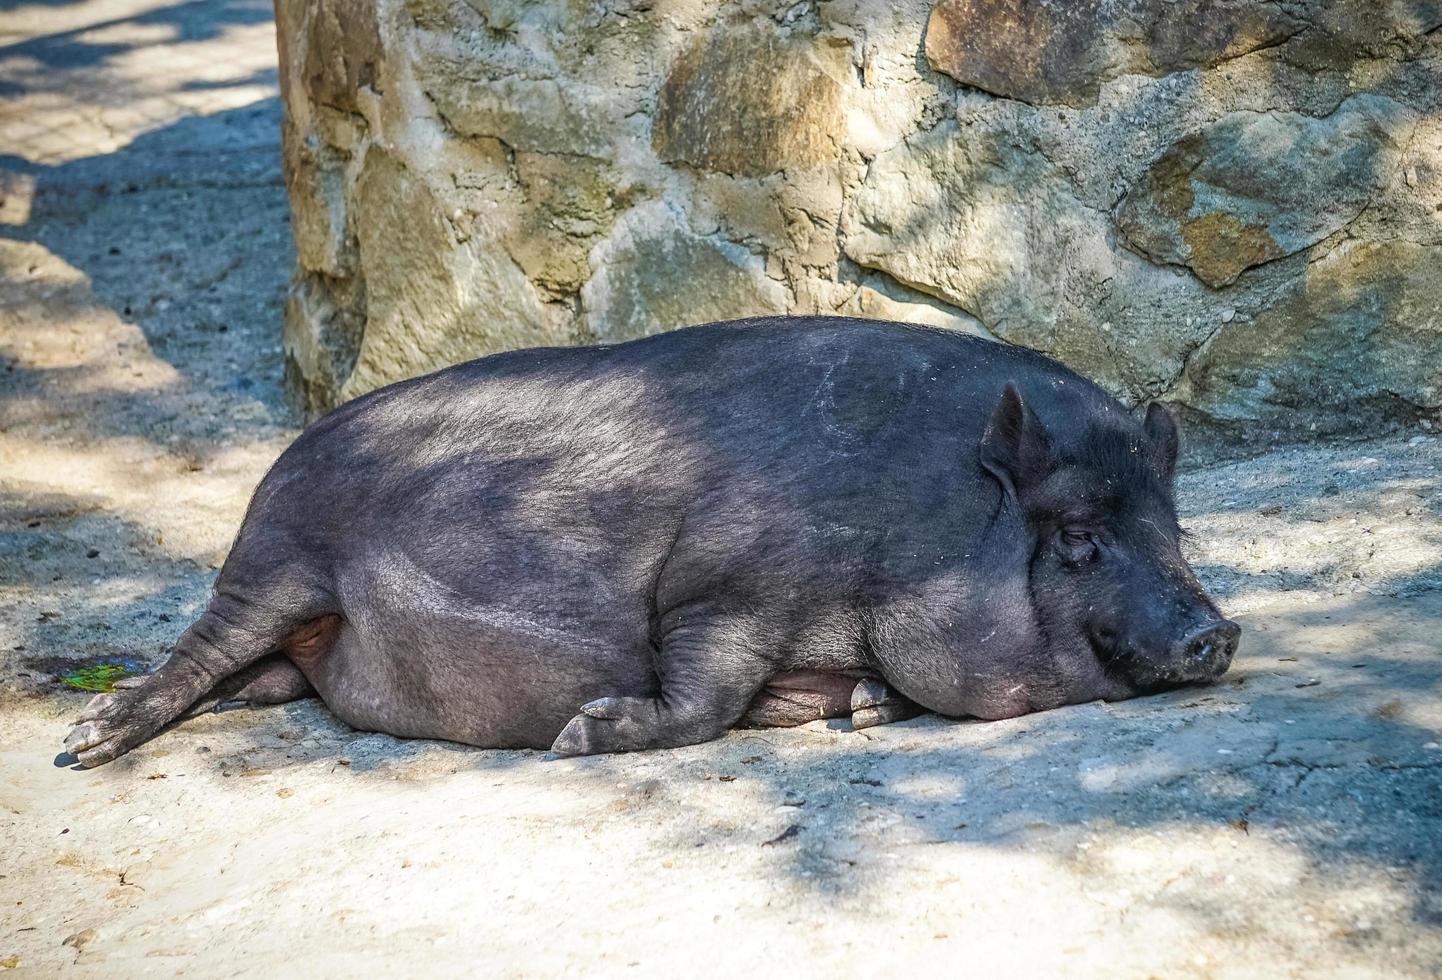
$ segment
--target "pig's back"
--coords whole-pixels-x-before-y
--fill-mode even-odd
[[[931,328],[842,318],[798,317],[717,323],[610,346],[521,350],[484,358],[372,392],[335,411],[304,432],[262,483],[248,519],[286,522],[316,553],[400,550],[447,578],[470,579],[481,551],[490,569],[533,570],[568,589],[629,593],[651,581],[688,514],[695,529],[712,522],[751,558],[804,527],[844,528],[855,551],[867,551],[908,523],[918,536],[930,534],[929,520],[956,508],[958,497],[977,496],[977,521],[994,491],[976,467],[976,445],[1003,383],[1013,379],[1045,417],[1068,418],[1111,402],[1089,383],[1035,352]],[[282,485],[307,488],[300,503]],[[956,534],[972,534],[974,521],[963,521]]]

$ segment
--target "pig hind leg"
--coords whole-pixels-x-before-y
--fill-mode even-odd
[[[226,679],[282,648],[293,633],[326,612],[318,607],[324,600],[319,594],[275,576],[268,582],[249,582],[233,566],[237,557],[234,552],[207,610],[179,638],[168,660],[155,672],[135,685],[96,697],[86,706],[64,743],[65,751],[74,755],[82,766],[93,767],[109,762],[155,736]]]
[[[663,638],[657,659],[660,689],[657,697],[606,697],[584,704],[553,742],[552,751],[559,756],[573,756],[674,747],[702,742],[718,737],[741,718],[774,669],[768,658],[764,630],[749,622],[714,619],[705,625],[678,627]]]
[[[317,693],[300,669],[282,653],[270,654],[252,665],[224,679],[187,713],[192,715],[212,710],[219,711],[244,705],[258,706],[282,704],[305,698],[316,697]]]
[[[300,669],[282,654],[274,654],[254,665],[258,668],[236,692],[220,702],[221,706],[231,703],[241,703],[257,705],[274,705],[317,696],[316,692]]]

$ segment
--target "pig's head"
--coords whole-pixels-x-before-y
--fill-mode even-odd
[[[1034,542],[1028,579],[1034,611],[1047,643],[1084,650],[1076,641],[1083,638],[1112,678],[1137,694],[1182,683],[1212,680],[1228,669],[1240,635],[1240,626],[1222,617],[1182,555],[1173,494],[1173,476],[1179,445],[1178,425],[1168,410],[1152,403],[1142,423],[1122,414],[1051,434],[1013,386],[1006,386],[982,440],[981,462],[1022,510]]]

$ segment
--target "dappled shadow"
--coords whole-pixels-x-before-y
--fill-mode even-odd
[[[1326,880],[1368,871],[1417,882],[1412,924],[1432,928],[1438,921],[1435,848],[1376,826],[1398,827],[1397,808],[1426,828],[1439,818],[1434,800],[1439,666],[1430,648],[1429,624],[1442,615],[1434,595],[1414,604],[1378,607],[1370,597],[1253,613],[1242,620],[1248,632],[1240,662],[1220,684],[1107,707],[1085,706],[997,724],[928,720],[869,733],[773,732],[734,734],[712,745],[629,758],[547,762],[541,753],[479,751],[349,732],[315,702],[196,718],[91,778],[122,780],[165,775],[178,746],[205,746],[204,761],[187,750],[181,771],[226,779],[322,768],[358,779],[422,783],[477,772],[577,781],[599,801],[621,800],[635,814],[663,804],[686,815],[654,843],[659,852],[767,848],[767,869],[838,900],[901,886],[908,867],[979,849],[1008,856],[1046,854],[1080,876],[1109,843],[1152,828],[1182,839],[1200,833],[1239,834],[1301,857]],[[1333,501],[1354,511],[1376,506],[1391,490],[1359,459],[1337,456],[1326,473],[1277,465],[1247,472],[1243,464],[1187,475],[1182,499],[1196,519],[1217,517],[1187,494],[1204,481],[1219,484],[1237,506],[1267,506],[1285,484],[1287,504],[1300,520]],[[440,465],[434,447],[376,430],[374,441],[356,446],[356,463],[413,452],[410,470]],[[1234,921],[1212,891],[1183,883],[1166,900],[1207,927]],[[724,793],[741,790],[771,805],[767,822],[740,828],[727,816]],[[503,486],[487,498],[487,521],[528,520],[527,503]],[[573,466],[563,437],[549,452],[534,447],[515,462],[525,471]],[[581,513],[614,509],[605,481],[589,481],[574,510]],[[395,422],[397,432],[428,422],[420,409]],[[432,397],[421,404],[445,424],[445,399]],[[896,863],[878,863],[873,851],[901,852]],[[1344,480],[1330,497],[1317,478]],[[636,765],[649,767],[644,788],[637,788]],[[1397,476],[1421,485],[1427,469]],[[532,556],[550,565],[564,556],[559,552]],[[1342,620],[1342,632],[1332,637],[1327,616]],[[174,638],[177,626],[150,634]]]
[[[238,80],[230,79],[210,80],[194,79],[184,82],[180,87],[180,91],[211,91],[236,85],[272,87],[278,86],[278,72],[275,68],[258,69],[245,78]]]
[[[1156,902],[1207,929],[1270,932],[1235,892],[1207,878],[1234,839],[1279,868],[1300,857],[1295,887],[1350,888],[1366,874],[1402,883],[1412,902],[1407,929],[1442,927],[1442,825],[1442,669],[1432,637],[1442,625],[1442,593],[1404,600],[1368,595],[1286,597],[1240,617],[1247,634],[1238,661],[1220,683],[1112,705],[1084,705],[993,724],[931,718],[856,734],[841,723],[798,731],[738,731],[705,746],[622,757],[554,761],[542,752],[494,751],[352,732],[316,701],[192,718],[150,745],[83,779],[138,780],[169,772],[214,777],[219,790],[298,769],[344,779],[427,786],[480,773],[576,792],[578,812],[622,813],[658,822],[647,853],[662,857],[703,851],[718,861],[761,853],[767,870],[834,900],[848,901],[898,888],[948,862],[972,863],[980,853],[1051,861],[1069,880],[1105,879],[1130,860],[1147,833],[1193,853],[1157,890]],[[1241,513],[1283,502],[1297,515],[1336,506],[1344,515],[1378,508],[1391,489],[1348,454],[1311,449],[1268,466],[1237,464],[1184,477],[1183,505],[1218,534]],[[1385,930],[1346,925],[1347,941],[1363,951],[1384,941]],[[1270,515],[1283,539],[1308,533],[1308,519]],[[1196,510],[1210,484],[1219,484],[1221,514]],[[184,624],[172,623],[147,631],[158,646]],[[736,823],[735,801],[743,799],[756,822]],[[1254,586],[1244,574],[1228,598],[1243,599]],[[1405,578],[1368,581],[1382,591],[1406,586]],[[1369,451],[1396,464],[1398,448],[1377,445]],[[62,694],[76,706],[88,695]]]
[[[106,21],[88,23],[73,29],[46,33],[0,47],[0,75],[28,92],[63,91],[74,83],[65,75],[65,70],[102,68],[115,59],[138,49],[161,43],[172,44],[212,40],[222,35],[230,26],[268,24],[272,19],[271,5],[263,0],[194,0],[162,6]],[[31,5],[10,2],[10,8]],[[54,0],[54,5],[64,5],[64,0]]]
[[[219,792],[298,767],[346,779],[427,786],[476,774],[565,786],[581,811],[656,822],[644,853],[660,859],[702,851],[718,862],[761,859],[765,867],[836,901],[898,888],[958,861],[963,869],[985,852],[1046,859],[1054,873],[1089,886],[1138,858],[1138,842],[1154,831],[1179,852],[1244,844],[1253,853],[1300,854],[1307,870],[1288,873],[1320,890],[1353,888],[1360,874],[1406,883],[1415,898],[1408,929],[1442,927],[1442,798],[1439,794],[1442,671],[1429,638],[1442,622],[1442,604],[1435,595],[1401,604],[1364,597],[1245,616],[1249,641],[1233,670],[1220,683],[1112,705],[1083,705],[1002,722],[946,721],[931,717],[861,733],[824,729],[736,732],[708,745],[639,755],[556,761],[539,752],[487,751],[349,732],[315,702],[211,715],[188,722],[161,741],[83,779],[104,779],[118,786],[169,772],[210,777]],[[1204,874],[1197,858],[1174,857],[1175,881],[1150,882],[1157,902],[1207,928],[1270,933],[1276,926]],[[1363,925],[1347,938],[1364,950],[1384,935]],[[743,804],[751,820],[737,824],[735,809]]]
[[[123,661],[144,669],[156,666],[167,656],[176,631],[183,628],[206,602],[212,573],[192,556],[168,547],[155,529],[115,513],[103,497],[9,489],[0,492],[0,588],[6,596],[6,634],[12,639],[0,662],[10,697],[26,698],[76,695],[61,680],[74,670],[100,662]]]
[[[26,224],[0,228],[0,238],[38,243],[85,275],[61,291],[30,276],[24,267],[0,268],[0,280],[8,281],[9,307],[38,331],[48,330],[54,319],[84,313],[98,324],[135,324],[148,351],[176,370],[168,377],[140,382],[124,373],[99,383],[94,360],[47,367],[19,360],[8,365],[0,398],[12,425],[54,415],[57,404],[70,403],[84,417],[88,437],[137,437],[168,446],[181,437],[190,451],[208,455],[241,438],[268,438],[294,424],[281,392],[281,361],[276,332],[292,254],[284,187],[278,170],[278,100],[269,100],[205,117],[188,117],[144,135],[117,152],[49,167],[13,161],[0,167],[32,176],[36,185]]]
[[[1181,473],[1178,492],[1192,537],[1188,544],[1189,555],[1207,586],[1227,608],[1254,608],[1268,603],[1363,592],[1384,595],[1409,595],[1442,587],[1442,460],[1436,440],[1415,444],[1399,439],[1380,443],[1278,450],[1265,457]]]
[[[1442,926],[1442,808],[1438,798],[1439,663],[1432,638],[1442,619],[1435,594],[1401,604],[1360,596],[1249,613],[1243,655],[1220,684],[1110,706],[1086,705],[999,723],[918,721],[862,734],[817,725],[803,731],[733,733],[716,743],[644,756],[554,761],[539,752],[489,751],[351,732],[315,701],[191,718],[158,741],[81,780],[131,781],[185,771],[236,782],[301,768],[325,769],[339,778],[424,784],[472,774],[519,775],[578,788],[575,813],[611,809],[662,828],[647,859],[700,849],[719,856],[765,848],[767,869],[832,901],[906,889],[911,871],[950,860],[960,872],[983,851],[1014,860],[1045,853],[1078,878],[1099,872],[1133,832],[1159,831],[1180,842],[1204,833],[1270,842],[1279,852],[1297,853],[1322,882],[1346,884],[1359,869],[1419,884],[1407,928]],[[27,222],[12,237],[41,244],[87,276],[97,304],[141,328],[148,348],[174,368],[178,378],[154,389],[90,389],[67,404],[85,415],[82,431],[101,440],[183,435],[201,463],[230,441],[283,431],[276,357],[254,353],[275,333],[274,304],[290,263],[283,222],[266,223],[285,210],[272,143],[250,137],[274,123],[279,108],[266,103],[170,124],[114,152],[51,167],[24,165],[40,186]],[[112,513],[83,495],[29,495],[0,500],[0,581],[36,596],[17,651],[6,655],[7,682],[22,671],[38,692],[69,707],[89,696],[58,687],[57,669],[111,655],[135,655],[154,665],[204,597],[211,572],[188,552],[157,547],[153,525]],[[1195,475],[1218,485],[1206,504],[1189,506],[1206,540],[1222,540],[1234,510],[1282,505],[1273,533],[1283,539],[1313,534],[1317,520],[1351,520],[1350,513],[1380,509],[1391,490],[1421,488],[1420,504],[1437,514],[1436,469],[1387,476],[1356,470],[1330,497],[1318,482],[1242,487],[1243,471],[1229,467]],[[86,368],[19,368],[7,376],[5,391],[19,429],[43,425],[46,401],[83,385]],[[1227,905],[1236,893],[1184,877],[1159,886],[1158,899],[1209,928],[1233,928],[1257,909]],[[1281,592],[1317,581],[1315,568],[1286,579],[1214,550],[1203,555],[1202,576],[1228,601],[1274,586]],[[175,396],[191,389],[263,410],[252,428],[183,415],[191,406]],[[1440,564],[1423,553],[1411,567],[1374,574],[1366,584],[1403,593],[1432,588]],[[143,581],[84,553],[100,537],[142,552],[150,570]],[[87,571],[69,606],[50,616],[46,589],[79,566]],[[769,805],[757,823],[738,825],[732,816],[739,793]],[[182,269],[159,290],[134,270],[147,262]],[[51,57],[109,59],[106,52],[68,53],[56,40]],[[237,277],[235,255],[261,270],[255,279]],[[191,195],[202,186],[224,204],[196,206]],[[1410,546],[1432,549],[1438,537],[1424,528]],[[476,800],[475,825],[509,816],[486,812]],[[1364,949],[1377,938],[1364,929],[1349,939]],[[496,508],[523,510],[522,502],[497,495]],[[561,452],[530,465],[564,466]],[[157,421],[157,403],[178,417]],[[219,156],[188,149],[220,145]]]
[[[0,413],[12,427],[113,439],[141,439],[203,463],[239,443],[275,438],[294,423],[281,395],[281,358],[276,333],[293,253],[279,155],[279,112],[271,6],[260,0],[206,0],[153,4],[138,0],[93,11],[78,7],[50,16],[18,4],[13,43],[0,48],[0,78],[11,87],[0,114],[1,240],[37,244],[69,266],[62,274],[24,249],[8,249],[0,271],[11,316],[5,374],[0,377]],[[56,324],[75,330],[88,357],[30,357],[28,348],[56,349]]]

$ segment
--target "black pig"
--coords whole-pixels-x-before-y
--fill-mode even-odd
[[[1118,699],[1220,675],[1229,665],[1240,629],[1219,614],[1180,553],[1171,485],[1179,435],[1171,414],[1153,404],[1140,422],[1097,387],[1041,354],[953,333],[894,323],[803,316],[712,324],[615,345],[502,353],[381,389],[341,407],[306,430],[262,479],[206,609],[154,675],[89,705],[64,744],[86,767],[105,763],[144,742],[207,696],[265,702],[316,692],[346,722],[361,729],[495,747],[547,747],[563,755],[660,748],[711,740],[748,715],[766,724],[794,721],[787,710],[849,713],[855,677],[877,677],[915,704],[946,715],[997,719],[1094,699]],[[865,680],[857,691],[864,709],[905,704]]]

